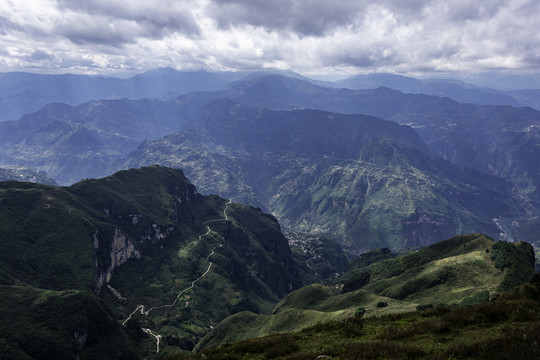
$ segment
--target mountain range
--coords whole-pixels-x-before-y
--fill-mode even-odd
[[[179,170],[153,166],[120,172],[102,179],[85,180],[68,187],[62,187],[10,181],[0,183],[0,275],[0,312],[5,320],[0,326],[0,346],[5,359],[75,358],[130,359],[176,356],[233,340],[280,331],[294,331],[321,321],[349,321],[354,318],[410,311],[421,305],[483,303],[517,285],[526,283],[533,275],[534,255],[530,244],[497,242],[479,234],[461,236],[397,257],[387,249],[364,254],[350,263],[339,278],[329,279],[330,286],[310,285],[318,279],[308,261],[293,253],[275,218],[255,208],[231,202],[216,196],[202,196]],[[343,269],[343,255],[333,249],[330,268]],[[306,246],[305,237],[297,236],[296,245]]]
[[[420,134],[432,153],[460,164],[503,177],[516,183],[537,201],[535,163],[528,163],[536,158],[527,155],[535,150],[537,141],[538,111],[525,108],[462,104],[443,98],[418,94],[406,94],[383,88],[368,90],[335,89],[315,85],[303,79],[274,75],[258,74],[230,82],[219,91],[195,92],[166,101],[132,100],[94,101],[72,108],[62,105],[49,106],[35,114],[26,116],[19,121],[1,123],[4,139],[0,139],[4,164],[36,167],[45,170],[62,184],[70,184],[83,178],[108,175],[102,171],[114,160],[132,150],[143,140],[151,140],[193,126],[199,110],[212,100],[227,98],[251,106],[277,110],[310,108],[339,113],[372,115],[412,126]],[[190,79],[198,75],[191,73],[177,73],[169,68],[140,75],[157,83],[171,78],[170,83],[184,84],[180,77]],[[382,78],[379,83],[392,85],[420,81],[414,79],[382,81],[396,76],[373,75],[369,78]],[[54,145],[68,143],[55,151],[53,145],[46,151],[36,138],[46,139]],[[204,78],[210,74],[200,74],[200,89],[206,89]],[[82,164],[85,160],[96,165],[86,170]],[[66,173],[71,168],[79,177]],[[70,149],[71,142],[80,145]],[[403,90],[412,90],[403,85]],[[511,155],[503,155],[509,151]]]
[[[406,247],[424,246],[459,233],[481,231],[497,237],[499,229],[492,220],[502,214],[519,211],[519,202],[514,200],[511,184],[495,177],[462,167],[428,154],[426,145],[411,128],[377,118],[359,115],[343,115],[314,110],[279,111],[261,110],[225,100],[218,100],[205,107],[202,118],[197,121],[200,125],[153,142],[144,142],[119,168],[138,167],[156,163],[171,167],[182,167],[202,192],[216,192],[222,196],[268,209],[285,227],[303,232],[325,234],[335,238],[345,248],[353,252],[387,246],[397,250]]]
[[[403,357],[420,358],[479,357],[497,353],[535,359],[538,325],[529,320],[538,314],[538,279],[533,278],[535,255],[540,254],[540,131],[539,90],[485,88],[456,80],[416,79],[386,74],[361,75],[334,82],[315,81],[290,72],[232,73],[184,72],[163,68],[125,79],[75,75],[0,74],[0,314],[5,321],[0,326],[0,352],[5,359],[54,359],[227,358]],[[468,337],[478,339],[461,350],[457,344]]]
[[[58,185],[54,179],[49,176],[46,172],[42,170],[38,170],[30,168],[12,167],[4,168],[0,167],[0,181],[11,181],[9,180],[20,181],[38,183],[46,185]]]
[[[424,94],[433,95],[450,98],[461,103],[469,103],[481,105],[496,105],[527,106],[538,109],[540,104],[539,99],[539,92],[535,89],[530,89],[527,87],[523,89],[511,89],[501,90],[467,82],[455,79],[418,79],[400,75],[388,74],[370,74],[366,75],[357,75],[338,81],[321,83],[321,85],[331,87],[341,87],[355,90],[360,89],[374,89],[380,87],[386,87],[406,93]]]
[[[179,95],[195,91],[215,91],[231,83],[244,79],[277,73],[292,76],[301,76],[292,72],[273,70],[269,70],[265,72],[236,72],[178,71],[171,68],[158,68],[127,78],[66,74],[57,75],[51,74],[47,75],[39,74],[16,72],[0,74],[0,121],[15,120],[25,114],[37,111],[49,103],[65,103],[74,106],[92,100],[118,100],[123,98],[132,99],[157,98],[173,98]]]
[[[170,100],[110,100],[94,101],[76,106],[52,104],[17,121],[0,123],[2,162],[13,165],[34,167],[45,170],[61,184],[68,184],[80,179],[104,176],[123,168],[156,163],[185,169],[192,180],[204,193],[215,193],[271,211],[287,227],[297,227],[299,231],[342,236],[341,244],[355,251],[381,246],[402,247],[423,245],[461,233],[480,231],[496,237],[512,238],[511,228],[501,223],[510,218],[520,221],[534,221],[540,201],[538,175],[540,111],[504,106],[461,104],[447,98],[418,94],[407,94],[386,88],[355,90],[322,87],[298,78],[271,75],[233,82],[219,91],[189,93]],[[381,118],[377,121],[390,127],[382,118],[411,127],[408,137],[397,139],[396,133],[374,136],[391,140],[356,143],[349,137],[340,137],[348,131],[335,129],[324,121],[290,124],[275,118],[340,117],[339,113],[348,114],[365,114]],[[255,122],[229,122],[230,129],[220,125],[219,116],[233,118],[235,114],[220,113],[219,105],[222,98],[251,107],[256,118],[259,108],[282,110]],[[377,189],[405,187],[394,194],[377,192],[365,202],[366,186],[377,178]],[[260,129],[292,141],[267,141],[262,132],[248,127],[260,127],[261,122],[272,122],[277,126]],[[380,210],[380,204],[392,204],[396,209],[369,211],[371,205]],[[352,184],[353,205],[342,192]],[[332,142],[351,142],[351,146],[332,149]],[[471,210],[471,190],[480,198]],[[313,140],[328,142],[317,146],[306,147]],[[398,163],[407,165],[404,172],[395,172]],[[511,186],[484,174],[502,177]],[[354,245],[351,240],[361,233],[363,238]],[[293,141],[289,133],[299,136],[305,137]],[[459,174],[464,180],[446,179]],[[329,182],[339,185],[335,190],[327,186]],[[417,136],[414,145],[409,144],[411,136]],[[333,112],[323,114],[308,108]],[[369,215],[377,218],[376,224],[369,220]],[[319,169],[308,170],[316,162]],[[479,185],[487,191],[475,192]],[[263,166],[263,160],[276,166]],[[425,191],[419,184],[430,184]],[[398,195],[405,201],[395,202]],[[325,132],[333,136],[319,137]]]
[[[384,74],[357,75],[333,82],[312,80],[290,71],[269,70],[262,72],[234,72],[178,71],[171,68],[158,68],[138,75],[125,78],[69,74],[51,75],[16,72],[0,74],[0,121],[15,120],[25,114],[37,111],[45,105],[58,102],[76,105],[92,100],[105,99],[114,99],[171,98],[194,91],[215,91],[236,82],[271,74],[278,74],[303,79],[327,87],[358,89],[371,89],[383,86],[407,93],[421,93],[449,97],[460,102],[480,104],[526,106],[540,109],[540,91],[529,87],[500,90],[457,80],[437,79],[429,79],[421,80],[400,75]]]

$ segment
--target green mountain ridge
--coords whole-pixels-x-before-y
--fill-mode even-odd
[[[534,255],[531,245],[523,243],[496,242],[479,233],[452,238],[405,255],[387,259],[378,252],[373,252],[368,256],[361,256],[361,260],[352,265],[335,283],[341,285],[341,293],[337,293],[335,286],[328,287],[318,284],[311,285],[292,292],[283,298],[273,311],[273,315],[258,315],[246,312],[233,315],[222,322],[196,346],[198,351],[241,340],[278,333],[298,331],[315,325],[332,321],[343,321],[360,316],[375,317],[391,313],[411,312],[418,308],[457,304],[472,304],[484,302],[530,280],[534,274]],[[381,259],[372,263],[366,261],[368,257]]]
[[[303,285],[303,280],[311,277],[309,268],[296,262],[276,220],[258,209],[229,202],[216,196],[202,196],[184,176],[182,171],[153,166],[141,169],[120,172],[107,178],[83,181],[66,188],[8,181],[0,183],[0,281],[5,292],[15,296],[27,288],[26,303],[34,303],[36,312],[48,311],[49,304],[37,301],[41,293],[51,294],[51,301],[64,301],[64,294],[80,294],[80,309],[93,308],[99,318],[108,319],[108,330],[93,332],[92,343],[77,345],[77,337],[72,334],[66,339],[63,334],[78,331],[68,317],[78,318],[71,310],[63,313],[60,305],[52,305],[50,318],[56,318],[60,328],[39,323],[48,350],[62,337],[58,350],[62,357],[94,358],[103,350],[103,358],[114,358],[115,351],[107,355],[108,334],[118,341],[117,348],[133,358],[154,353],[158,350],[160,354],[192,349],[196,342],[224,317],[243,310],[269,313],[282,296]],[[8,341],[12,354],[25,354],[26,340],[16,334],[25,334],[32,325],[32,308],[23,308],[20,315],[25,320],[2,329],[0,338]],[[96,323],[90,322],[82,328],[89,335]],[[2,308],[2,313],[9,313],[9,308]]]
[[[518,286],[502,294],[488,303],[462,306],[445,306],[398,314],[393,313],[374,317],[355,316],[344,320],[335,320],[314,325],[296,332],[275,334],[241,341],[205,350],[197,354],[168,356],[166,360],[181,359],[269,359],[273,358],[286,359],[314,359],[318,358],[339,359],[482,359],[534,359],[540,356],[539,342],[540,327],[537,320],[540,312],[540,278],[537,273],[530,283]]]
[[[8,359],[67,358],[94,359],[166,357],[218,345],[223,342],[309,328],[322,321],[329,324],[339,321],[349,323],[365,313],[366,317],[409,311],[430,304],[480,302],[530,278],[535,255],[527,244],[495,242],[479,234],[457,237],[396,258],[385,249],[364,254],[345,267],[345,257],[331,241],[309,235],[293,234],[283,235],[275,218],[249,206],[236,204],[216,196],[202,196],[186,178],[181,170],[152,166],[119,172],[103,179],[89,179],[67,187],[50,186],[10,181],[0,183],[0,285],[0,312],[6,320],[0,328],[0,346]],[[330,286],[316,285],[302,286],[323,278]],[[334,271],[346,270],[337,280]],[[289,244],[300,247],[293,253]]]

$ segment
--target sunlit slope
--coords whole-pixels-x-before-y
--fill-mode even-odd
[[[336,286],[311,285],[292,292],[277,305],[272,316],[261,316],[244,312],[226,319],[199,343],[198,349],[214,347],[222,344],[275,333],[296,331],[318,323],[347,318],[379,316],[384,314],[405,312],[417,309],[450,304],[471,304],[487,302],[495,296],[517,285],[527,282],[534,274],[534,258],[532,247],[526,243],[515,243],[495,242],[482,234],[472,234],[452,238],[408,254],[389,259],[385,259],[369,264],[358,262],[360,266],[351,268],[337,281]],[[342,283],[340,291],[335,287]]]

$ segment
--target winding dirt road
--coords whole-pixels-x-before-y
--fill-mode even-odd
[[[128,321],[138,312],[147,317],[151,311],[165,308],[169,308],[175,306],[180,297],[187,291],[194,288],[195,284],[204,277],[208,274],[213,264],[209,259],[215,252],[216,247],[220,247],[224,246],[220,243],[213,248],[210,253],[206,258],[209,263],[208,267],[204,273],[198,278],[192,281],[190,286],[186,288],[179,293],[171,304],[167,304],[159,306],[152,307],[145,311],[145,305],[137,305],[136,309],[123,321],[122,326],[125,326]],[[154,334],[150,329],[146,328],[141,328],[145,333],[155,337],[156,339],[156,353],[159,353],[160,348],[159,347],[162,336],[158,334]],[[232,202],[230,199],[226,204],[225,208],[223,211],[224,219],[218,219],[206,221],[205,224],[210,222],[217,221],[229,221],[227,213],[229,206]],[[211,233],[211,229],[207,224],[207,231],[204,235],[199,235],[199,241],[202,241],[203,237],[207,236]]]

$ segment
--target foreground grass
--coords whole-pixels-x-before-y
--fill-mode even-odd
[[[314,359],[318,358],[337,359],[514,359],[540,359],[540,279],[536,275],[534,283],[518,287],[489,303],[471,306],[440,307],[403,314],[392,314],[374,318],[355,318],[318,324],[299,332],[279,334],[246,340],[237,343],[225,345],[196,354],[173,356],[167,359]]]

